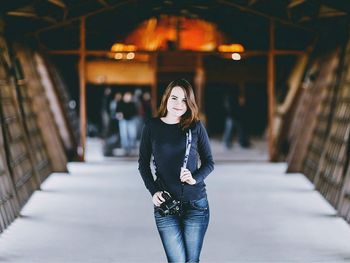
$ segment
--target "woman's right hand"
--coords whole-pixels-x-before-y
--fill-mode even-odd
[[[159,191],[155,193],[152,198],[152,201],[155,206],[159,207],[165,200],[162,196],[162,192],[160,191]]]

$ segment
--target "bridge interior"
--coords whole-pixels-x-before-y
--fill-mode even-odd
[[[321,0],[189,0],[154,0],[14,0],[1,3],[0,10],[0,262],[165,262],[165,257],[153,220],[151,198],[145,188],[137,169],[138,147],[129,153],[123,148],[116,110],[119,96],[132,92],[139,132],[147,118],[156,116],[161,97],[168,83],[177,78],[186,78],[193,86],[201,120],[209,134],[216,169],[206,180],[211,212],[211,220],[202,255],[202,262],[350,262],[350,49],[349,22],[350,4],[345,1]],[[234,125],[234,137],[224,140],[230,123]],[[141,141],[138,133],[136,145]]]

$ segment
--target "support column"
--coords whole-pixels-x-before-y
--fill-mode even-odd
[[[197,58],[195,76],[194,81],[197,104],[199,108],[199,111],[200,115],[204,117],[203,114],[204,110],[203,109],[204,102],[203,104],[204,99],[203,98],[203,94],[205,82],[205,74],[203,66],[203,57],[201,54],[197,54]]]
[[[81,17],[80,34],[80,42],[79,57],[80,55],[79,64],[79,76],[80,98],[80,139],[78,149],[78,153],[80,161],[85,161],[86,138],[86,128],[87,124],[86,111],[86,80],[85,76],[86,66],[86,17]]]
[[[153,116],[155,116],[157,111],[157,85],[158,81],[157,76],[158,67],[157,66],[158,61],[158,57],[157,53],[155,53],[151,55],[151,65],[153,72],[153,78],[151,86],[151,103]]]
[[[275,156],[274,155],[274,122],[275,100],[275,61],[274,57],[275,45],[275,24],[273,20],[270,20],[269,31],[269,45],[267,67],[267,82],[268,104],[268,145],[269,157],[270,161],[274,161]]]

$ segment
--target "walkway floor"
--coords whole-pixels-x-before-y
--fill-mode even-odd
[[[22,217],[17,219],[0,237],[0,262],[30,263],[35,262],[49,263],[130,262],[166,262],[153,219],[151,197],[145,189],[138,172],[135,160],[123,161],[119,160],[99,162],[92,161],[85,163],[69,163],[70,175],[54,173],[42,184],[42,190],[35,193],[21,212]],[[202,254],[202,262],[266,263],[313,262],[350,262],[350,226],[341,218],[337,217],[334,210],[301,174],[284,174],[285,164],[273,164],[252,161],[231,163],[217,162],[215,171],[206,179],[211,210],[211,221],[207,234]]]

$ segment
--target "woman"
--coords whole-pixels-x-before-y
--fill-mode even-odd
[[[143,128],[139,156],[139,170],[147,189],[151,193],[154,206],[154,214],[157,227],[169,262],[199,262],[199,259],[204,237],[209,221],[209,209],[204,180],[213,169],[214,165],[207,133],[198,116],[198,110],[191,85],[184,79],[174,80],[169,84],[163,95],[157,118],[150,119]],[[180,202],[178,212],[165,216],[160,213],[165,200],[164,191],[169,193],[172,197]],[[158,184],[154,181],[150,165],[152,155]],[[202,165],[198,169],[198,154]],[[186,167],[186,158],[188,162]]]

